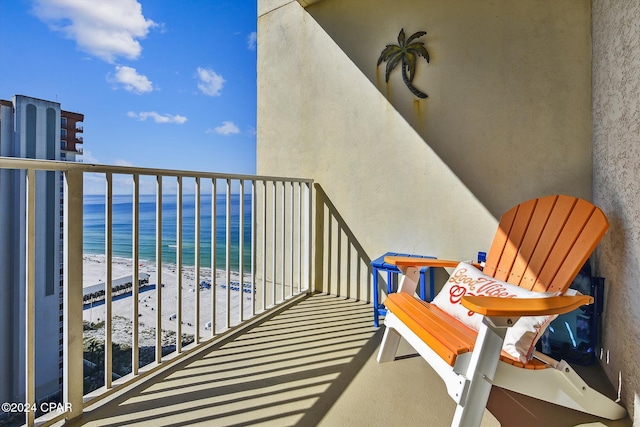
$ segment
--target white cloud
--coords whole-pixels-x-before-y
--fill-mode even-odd
[[[257,34],[256,32],[252,32],[248,35],[247,39],[248,47],[249,50],[255,50],[256,48],[257,38]]]
[[[97,158],[93,156],[92,152],[88,150],[83,150],[82,161],[84,163],[93,164],[100,163]]]
[[[156,112],[140,112],[138,113],[131,111],[127,113],[128,117],[135,118],[141,121],[145,121],[149,118],[153,119],[157,123],[171,123],[182,124],[186,122],[187,118],[183,116],[177,115],[173,115],[165,114],[167,115],[162,115]]]
[[[126,90],[135,93],[140,94],[153,91],[153,84],[146,76],[138,74],[136,69],[128,66],[115,66],[116,71],[115,76],[107,78],[108,80],[114,83],[122,84]]]
[[[228,135],[241,133],[238,127],[231,121],[223,121],[222,125],[214,128],[213,130],[207,130],[207,133],[214,133],[214,132],[221,135]]]
[[[116,159],[114,163],[117,166],[122,166],[131,167],[135,165],[133,163],[126,160],[118,159]]]
[[[222,125],[215,128],[216,133],[224,135],[236,134],[240,132],[238,127],[231,121],[223,121]]]
[[[211,96],[219,96],[225,82],[224,78],[213,70],[204,68],[198,67],[197,72],[197,76],[199,79],[198,88],[205,94]]]
[[[138,40],[145,38],[150,29],[157,26],[155,22],[143,16],[141,4],[136,0],[98,1],[76,0],[35,0],[33,11],[38,18],[47,24],[52,30],[60,32],[70,39],[74,40],[80,50],[87,52],[112,64],[117,57],[124,57],[131,60],[137,59],[141,54],[142,48]]]

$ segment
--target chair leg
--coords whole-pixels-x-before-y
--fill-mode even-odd
[[[392,313],[387,313],[387,317],[385,319],[385,329],[377,358],[377,362],[380,363],[389,362],[394,360],[402,337],[391,325],[396,318]]]
[[[506,332],[506,328],[495,327],[485,323],[480,328],[471,359],[466,373],[467,385],[463,392],[464,395],[454,399],[458,402],[451,426],[470,427],[480,426],[492,386],[492,381],[498,365],[502,346]]]
[[[539,370],[531,370],[523,369],[501,362],[498,367],[493,381],[494,385],[531,397],[607,419],[616,420],[626,416],[626,409],[613,400],[592,388],[564,361],[559,361],[556,367]]]
[[[393,327],[394,322],[400,322],[392,312],[387,312],[385,319],[385,330],[377,358],[378,363],[390,362],[394,360],[401,340],[401,336]],[[412,295],[415,294],[419,281],[420,269],[413,267],[402,268],[402,277],[398,288],[398,292],[406,292]]]

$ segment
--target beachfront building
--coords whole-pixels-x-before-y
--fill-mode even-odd
[[[74,161],[79,161],[81,160],[77,157],[83,154],[83,149],[81,146],[83,143],[83,136],[77,134],[83,133],[83,128],[84,114],[60,110],[61,131],[60,132],[61,160]]]
[[[35,305],[36,311],[35,347],[36,394],[38,399],[49,399],[55,397],[61,390],[62,353],[61,349],[62,329],[62,229],[63,219],[61,174],[57,172],[38,172],[36,179],[38,186],[36,198],[40,204],[35,216],[38,242],[36,246],[36,283]],[[0,177],[0,256],[3,261],[0,266],[0,340],[3,344],[0,349],[0,402],[21,402],[25,392],[24,366],[26,336],[22,327],[25,314],[25,282],[27,261],[25,255],[25,188],[24,171],[2,170]],[[79,146],[83,141],[76,134],[83,131],[78,124],[83,121],[84,115],[61,110],[59,103],[16,94],[11,101],[0,99],[0,152],[1,156],[36,159],[76,161],[82,150]]]

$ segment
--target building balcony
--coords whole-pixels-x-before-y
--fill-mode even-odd
[[[0,158],[0,170],[24,170],[14,178],[24,180],[26,215],[21,221],[25,226],[26,321],[19,330],[24,337],[24,402],[32,402],[38,411],[28,411],[15,422],[36,425],[296,425],[305,426],[450,425],[455,407],[440,379],[409,346],[403,346],[395,363],[378,364],[375,359],[384,327],[373,327],[371,258],[363,252],[349,228],[317,183],[307,179],[219,174]],[[37,354],[32,344],[37,336],[35,303],[39,254],[36,229],[38,222],[38,170],[61,171],[64,181],[62,323],[62,389],[57,401],[38,394]],[[601,419],[494,388],[482,425],[564,425],[606,422]],[[87,299],[85,274],[92,268],[87,250],[89,233],[102,244],[103,283],[111,284]],[[580,369],[591,385],[611,396],[615,394],[597,365]],[[128,260],[129,287],[116,289],[124,257]],[[626,419],[605,424],[625,427],[632,424]],[[123,236],[119,219],[130,218]],[[104,326],[91,342],[89,335],[100,324]],[[149,274],[149,283],[136,286],[144,274]],[[125,353],[129,369],[118,359]],[[101,193],[90,194],[95,182]],[[122,317],[130,327],[122,328]]]
[[[61,140],[61,150],[66,152],[70,152],[78,154],[83,154],[83,148],[78,146],[77,144],[82,144],[82,139],[78,140],[77,137],[75,143],[72,148],[72,146],[70,146],[66,140]]]

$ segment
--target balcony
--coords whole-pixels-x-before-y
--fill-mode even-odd
[[[78,154],[83,154],[83,148],[78,146],[77,144],[81,144],[82,140],[80,139],[79,141],[76,137],[76,141],[72,150],[70,146],[69,146],[66,140],[61,140],[61,150],[67,152],[72,152]]]
[[[408,347],[403,347],[398,361],[381,365],[374,361],[383,328],[373,328],[370,261],[320,186],[306,179],[218,174],[0,158],[0,173],[13,172],[26,204],[25,224],[26,322],[22,328],[26,345],[24,365],[25,402],[38,402],[38,412],[29,411],[18,421],[31,425],[120,425],[124,424],[217,425],[324,425],[328,426],[423,425],[449,425],[455,407],[439,377]],[[130,372],[119,372],[112,344],[103,347],[102,384],[94,390],[83,392],[83,369],[101,363],[88,362],[83,329],[88,307],[83,306],[83,244],[86,240],[81,226],[102,211],[105,283],[117,280],[114,247],[129,245],[132,283],[138,283],[141,265],[145,265],[142,247],[151,242],[155,265],[149,282],[158,284],[153,290],[132,286],[127,301],[140,301],[153,293],[157,296],[149,305],[131,303],[130,319],[155,319],[151,361],[143,360],[143,320],[131,322]],[[36,335],[35,291],[39,256],[37,240],[40,171],[60,171],[64,181],[63,277],[62,394],[58,402],[44,403],[36,392],[36,355],[33,345]],[[567,425],[603,422],[603,420],[494,388],[482,425],[557,425],[558,419]],[[118,299],[111,286],[104,286],[104,343],[116,344],[115,327],[123,299]],[[580,370],[590,383],[608,394],[615,395],[597,366]],[[124,240],[117,218],[124,204],[132,221]],[[93,197],[99,208],[89,209],[86,196],[96,181],[103,192]],[[147,230],[142,217],[151,211],[156,226]],[[631,426],[628,419],[605,424],[612,426]],[[185,339],[164,340],[166,330]],[[169,279],[163,266],[173,268],[177,274]],[[167,220],[174,231],[167,245]],[[211,267],[222,266],[214,278]]]

